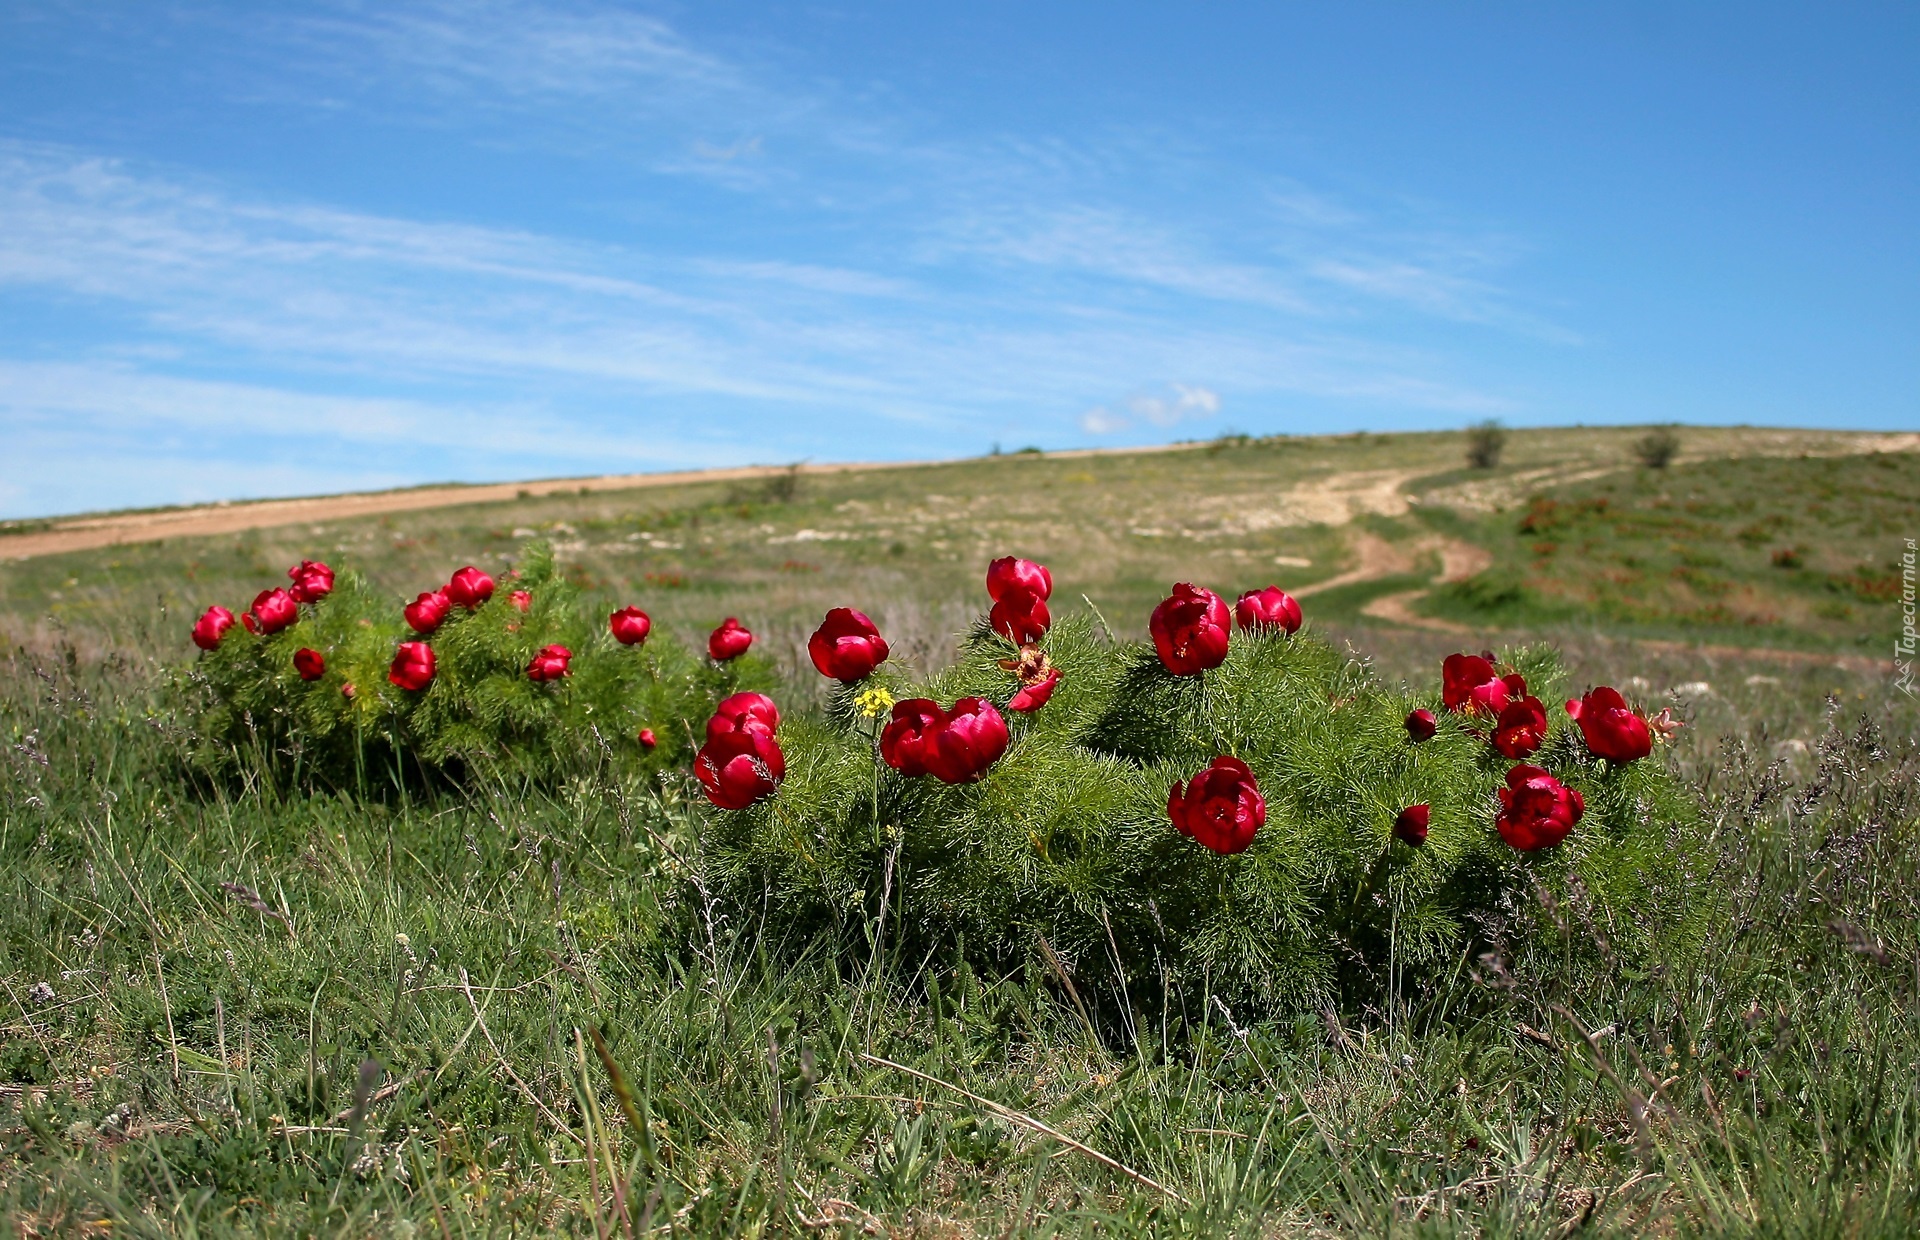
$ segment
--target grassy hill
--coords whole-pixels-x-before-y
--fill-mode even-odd
[[[7,560],[8,542],[62,527],[47,521],[0,534],[0,960],[0,1210],[18,1235],[1454,1235],[1912,1235],[1920,1226],[1920,848],[1920,707],[1885,670],[1898,625],[1895,558],[1920,521],[1920,457],[1914,437],[1684,429],[1680,457],[1662,471],[1635,463],[1636,428],[1513,431],[1496,469],[1466,468],[1460,434],[1215,441],[1155,452],[1005,456],[922,466],[546,494]],[[874,615],[904,660],[940,666],[984,602],[984,561],[1011,551],[1052,565],[1059,611],[1093,604],[1116,632],[1136,635],[1172,580],[1301,591],[1309,619],[1389,675],[1431,684],[1445,652],[1546,637],[1563,650],[1572,683],[1610,681],[1688,724],[1658,756],[1691,786],[1733,914],[1642,967],[1567,985],[1564,953],[1609,950],[1585,903],[1538,903],[1559,937],[1505,951],[1499,923],[1451,975],[1387,1005],[1282,1022],[1195,997],[1122,1035],[1087,1014],[1127,1009],[1127,995],[1083,995],[1049,948],[1007,976],[892,954],[884,917],[860,951],[765,934],[766,910],[718,907],[700,878],[700,837],[684,789],[583,760],[564,781],[479,777],[367,796],[287,782],[265,761],[212,781],[187,768],[162,681],[192,659],[187,626],[209,602],[238,609],[303,556],[363,571],[398,601],[470,562],[499,569],[537,536],[604,605],[634,602],[689,639],[730,613],[749,621],[790,668],[824,608],[849,603]],[[822,678],[793,675],[781,703],[803,716]]]

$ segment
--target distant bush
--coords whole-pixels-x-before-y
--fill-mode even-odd
[[[1467,431],[1466,459],[1470,466],[1477,469],[1491,469],[1497,466],[1502,456],[1506,439],[1505,430],[1497,420],[1488,420],[1470,426]]]
[[[1678,454],[1682,443],[1675,429],[1668,427],[1659,427],[1637,440],[1633,446],[1633,454],[1642,466],[1649,469],[1664,470]]]

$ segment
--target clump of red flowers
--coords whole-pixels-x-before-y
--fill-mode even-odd
[[[1219,755],[1210,765],[1183,784],[1177,780],[1169,790],[1168,815],[1177,830],[1214,852],[1225,855],[1241,853],[1249,847],[1266,818],[1266,805],[1250,767],[1238,758]]]
[[[850,684],[864,679],[889,657],[889,646],[866,614],[844,607],[828,610],[822,623],[809,639],[808,650],[811,661],[822,675]]]
[[[321,562],[303,559],[298,565],[289,568],[287,575],[292,582],[290,593],[297,602],[311,604],[331,593],[334,583],[334,573],[329,566]]]
[[[1051,619],[1047,603],[1053,587],[1050,570],[1036,562],[1009,556],[994,560],[989,566],[986,578],[988,592],[993,601],[989,616],[990,628],[1016,644],[1024,646],[1039,641],[1050,627]]]
[[[1231,621],[1225,601],[1212,591],[1186,583],[1177,583],[1170,596],[1157,605],[1150,618],[1149,629],[1160,661],[1170,673],[1181,676],[1198,674],[1223,663],[1228,651]]]
[[[1443,701],[1448,710],[1496,718],[1511,700],[1527,697],[1526,681],[1519,673],[1499,674],[1490,651],[1478,655],[1460,653],[1448,656],[1443,663],[1442,683]]]
[[[1011,739],[1004,718],[990,701],[975,696],[957,700],[951,709],[944,709],[931,699],[910,699],[897,702],[879,741],[882,760],[909,778],[930,774],[948,785],[978,781],[1005,752]]]

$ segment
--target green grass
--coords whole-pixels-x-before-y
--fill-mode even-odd
[[[1285,525],[1197,537],[1333,470],[1411,470],[1416,495],[1504,487],[1488,504],[1432,517],[1429,505],[1374,520],[1409,537],[1451,520],[1504,558],[1539,471],[1625,461],[1633,433],[1514,433],[1501,471],[1454,474],[1458,437],[1253,443],[1149,457],[1012,458],[844,478],[808,478],[790,501],[717,486],[545,499],[11,563],[0,569],[0,1198],[18,1234],[1568,1234],[1912,1235],[1920,1218],[1920,709],[1883,676],[1641,650],[1586,614],[1534,618],[1563,645],[1575,682],[1641,679],[1690,724],[1664,752],[1702,803],[1735,916],[1574,990],[1565,953],[1607,937],[1578,902],[1553,908],[1568,940],[1553,935],[1482,957],[1380,1009],[1268,1022],[1194,996],[1123,1037],[1081,1011],[1124,1007],[1047,969],[992,976],[889,950],[903,940],[879,919],[838,951],[768,933],[769,917],[710,899],[685,786],[634,780],[588,753],[539,784],[476,778],[365,799],[276,784],[271,763],[209,785],[182,764],[159,694],[158,665],[183,661],[189,612],[277,582],[286,563],[319,552],[409,594],[466,561],[514,553],[516,529],[578,543],[566,556],[604,597],[635,600],[688,634],[731,612],[761,626],[791,662],[796,638],[829,601],[870,610],[927,664],[949,659],[988,553],[1021,550],[1052,562],[1063,605],[1083,590],[1130,633],[1169,580],[1227,586],[1319,580],[1341,569],[1345,531]],[[1884,469],[1869,458],[1682,463],[1643,483],[1635,474],[1576,482],[1553,497],[1614,485],[1625,509],[1666,490],[1687,517],[1734,528],[1759,514],[1686,513],[1690,469],[1738,503],[1745,470],[1777,469],[1762,503],[1789,505],[1807,467]],[[1424,684],[1463,638],[1367,625],[1367,589],[1332,592],[1307,609],[1314,621]],[[1720,572],[1844,574],[1853,542],[1842,519],[1809,519],[1792,532],[1813,551],[1797,571],[1744,547]],[[1786,622],[1760,636],[1851,650],[1851,633]],[[1825,504],[1871,520],[1849,473]],[[1603,525],[1591,557],[1631,551],[1632,531]],[[624,1101],[592,1041],[596,1030],[629,1084]]]

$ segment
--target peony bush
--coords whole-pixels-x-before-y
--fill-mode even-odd
[[[1710,860],[1699,855],[1695,811],[1654,751],[1675,724],[1640,713],[1612,686],[1588,686],[1571,699],[1553,651],[1535,648],[1451,655],[1430,687],[1392,686],[1315,634],[1298,601],[1271,584],[1227,598],[1201,585],[1179,582],[1145,620],[1148,642],[1117,641],[1097,613],[1052,614],[1053,575],[1035,562],[1005,556],[987,567],[985,609],[952,666],[923,681],[898,665],[875,621],[850,604],[828,610],[806,648],[813,670],[832,683],[825,711],[782,713],[777,680],[740,619],[728,616],[696,654],[657,632],[640,606],[591,614],[539,544],[500,582],[471,565],[406,602],[381,596],[354,574],[305,560],[240,615],[212,606],[191,628],[201,760],[218,767],[252,749],[338,781],[504,766],[548,778],[585,758],[633,766],[686,793],[705,892],[800,943],[821,932],[871,950],[880,932],[912,952],[953,954],[1001,970],[1039,962],[1122,1009],[1222,993],[1275,1013],[1370,1001],[1498,952],[1550,909],[1580,917],[1592,965],[1617,967],[1651,938],[1699,923]]]

